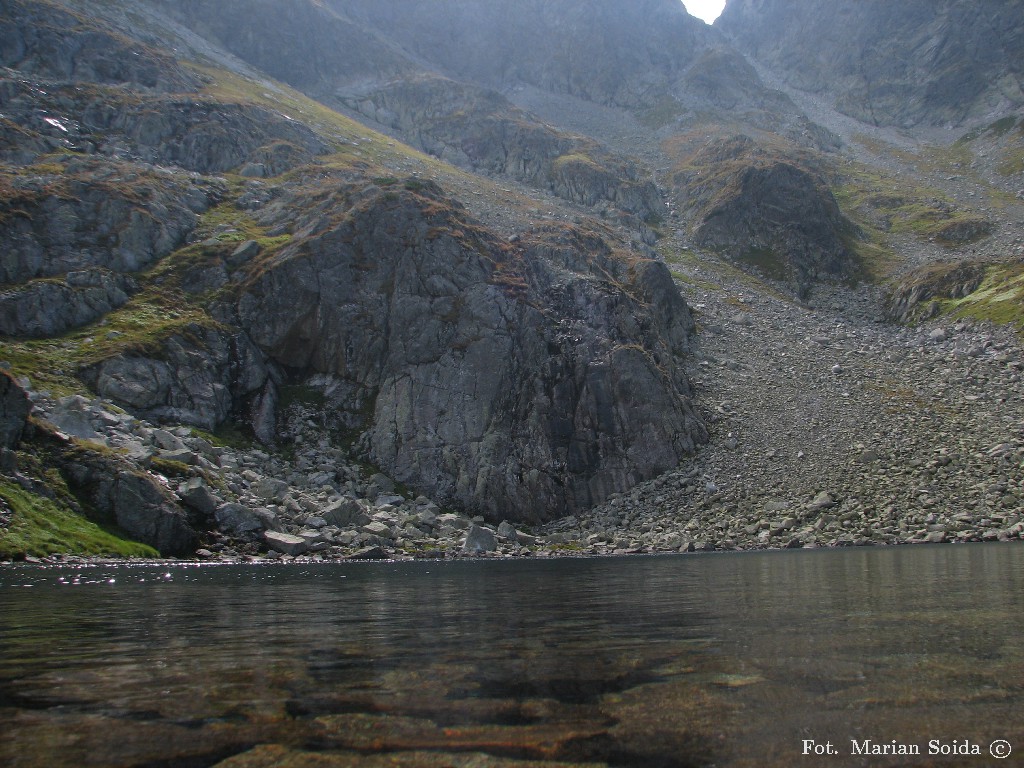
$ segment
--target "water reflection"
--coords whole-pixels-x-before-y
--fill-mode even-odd
[[[1024,748],[1018,709],[1024,701],[1023,547],[993,545],[628,559],[278,567],[13,568],[0,572],[0,765],[73,766],[453,765],[780,766],[798,763],[803,740],[832,741],[843,751],[829,765],[956,765],[959,758],[865,758],[849,755],[851,738],[926,744],[931,739],[1007,740]]]

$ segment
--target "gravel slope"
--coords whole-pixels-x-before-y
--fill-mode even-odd
[[[1020,512],[1024,495],[1024,391],[1020,382],[1024,361],[1019,342],[1008,329],[965,324],[909,328],[883,323],[873,295],[837,289],[819,299],[820,309],[808,309],[751,289],[751,282],[714,275],[705,265],[687,270],[690,282],[681,286],[698,313],[700,359],[693,374],[701,408],[712,429],[712,440],[693,463],[612,500],[581,520],[562,521],[551,529],[574,533],[590,551],[723,549],[1019,539],[1024,531]]]

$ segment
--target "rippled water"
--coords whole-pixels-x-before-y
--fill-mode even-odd
[[[285,766],[523,766],[573,764],[624,766],[1014,765],[1024,751],[1024,546],[978,545],[608,559],[280,566],[12,567],[0,571],[0,766],[220,766],[226,768]],[[850,754],[866,742],[919,748],[920,756],[892,757]],[[997,739],[1015,751],[999,762],[988,753]],[[983,756],[940,754],[979,748]]]

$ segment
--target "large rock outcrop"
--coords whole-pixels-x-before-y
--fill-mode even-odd
[[[1024,21],[1017,0],[991,0],[983,4],[967,0],[731,0],[715,26],[730,36],[738,47],[772,68],[796,88],[828,96],[839,110],[869,123],[900,126],[957,124],[1024,105]]]
[[[176,498],[153,478],[124,460],[87,450],[69,451],[62,462],[62,470],[72,490],[87,503],[104,515],[136,540],[154,547],[164,556],[190,556],[195,552],[199,538],[195,527],[202,521],[197,520],[178,504]]]
[[[40,280],[0,293],[0,333],[13,336],[44,337],[59,335],[71,329],[85,325],[124,305],[139,286],[129,276],[93,269],[68,273],[64,281]]]
[[[689,312],[662,262],[616,253],[600,237],[573,229],[559,229],[512,244],[495,239],[433,185],[411,180],[399,188],[335,191],[328,204],[296,222],[296,240],[251,278],[236,305],[237,321],[271,359],[302,377],[330,375],[329,396],[336,407],[348,411],[368,455],[397,479],[437,497],[493,518],[538,521],[585,508],[677,464],[706,434],[693,411],[682,367],[693,326]]]
[[[120,272],[132,272],[145,268],[182,245],[198,221],[198,214],[207,209],[215,198],[215,188],[199,180],[122,164],[77,159],[67,162],[58,173],[47,175],[22,175],[0,171],[0,184],[6,193],[0,201],[0,240],[6,245],[0,253],[0,282],[21,283],[33,278],[98,267]]]
[[[852,224],[844,218],[822,174],[816,169],[812,159],[801,153],[762,146],[745,135],[711,140],[700,145],[677,163],[673,178],[690,218],[694,241],[701,246],[717,250],[744,265],[755,268],[767,276],[789,283],[800,294],[806,294],[815,281],[854,278],[860,271],[859,260],[845,241],[856,233]]]
[[[247,175],[276,176],[329,151],[329,145],[307,126],[276,111],[252,104],[225,102],[199,95],[140,92],[125,87],[91,83],[85,88],[77,81],[55,83],[20,72],[17,78],[0,78],[0,96],[4,101],[4,120],[0,120],[0,156],[23,164],[56,149],[181,168],[202,173],[217,173],[238,169]]]
[[[0,21],[0,65],[54,80],[73,80],[132,86],[138,88],[173,91],[195,90],[200,84],[200,79],[178,64],[170,54],[119,33],[99,23],[87,14],[71,10],[64,4],[47,0],[5,0],[0,7],[3,17]]]
[[[80,375],[93,391],[147,418],[193,425],[208,429],[215,428],[248,399],[261,393],[267,387],[270,373],[260,352],[244,333],[194,324],[164,339],[152,353],[127,352],[106,359],[83,370]]]
[[[889,287],[886,309],[891,317],[900,322],[908,322],[916,318],[925,317],[935,314],[942,300],[962,299],[977,291],[985,279],[990,264],[976,262],[939,263],[916,269]]]

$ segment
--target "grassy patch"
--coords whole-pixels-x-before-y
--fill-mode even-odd
[[[985,135],[989,135],[996,138],[1001,137],[1008,133],[1016,126],[1018,117],[1011,115],[1000,119],[984,127],[972,129],[959,138],[954,145],[963,145],[968,144],[980,138]]]
[[[936,189],[915,185],[895,176],[884,175],[866,167],[852,164],[847,166],[834,182],[832,188],[833,194],[843,214],[856,223],[866,235],[864,242],[872,253],[863,254],[869,260],[886,259],[889,235],[909,234],[925,240],[934,240],[947,245],[963,245],[985,237],[990,231],[990,224],[976,212],[962,209],[958,203]],[[853,242],[854,249],[862,252],[863,246]]]
[[[76,377],[82,368],[121,354],[158,354],[162,342],[174,334],[190,335],[194,326],[210,326],[216,324],[202,309],[189,305],[181,296],[151,288],[136,296],[125,306],[111,313],[99,324],[83,327],[56,338],[32,340],[0,340],[0,359],[10,363],[12,375],[27,376],[35,389],[46,388],[57,396],[82,391],[82,384]]]
[[[957,318],[967,318],[1014,326],[1020,331],[1024,331],[1024,264],[996,264],[989,267],[984,280],[978,289],[964,298],[944,301],[940,305],[942,310]]]
[[[0,530],[0,558],[19,558],[27,555],[38,556],[61,553],[103,556],[158,557],[159,553],[151,547],[128,540],[122,535],[46,498],[31,493],[7,481],[0,481],[0,498],[12,513],[10,527]]]
[[[190,430],[194,436],[205,440],[215,447],[225,448],[243,451],[252,449],[254,444],[254,437],[250,431],[242,425],[229,420],[225,422],[213,432],[194,427]]]
[[[742,264],[753,268],[766,277],[781,281],[787,279],[789,270],[784,260],[770,248],[750,248],[739,254],[738,261]]]
[[[598,171],[604,170],[597,162],[587,155],[582,153],[577,152],[559,156],[553,161],[552,166],[553,171],[562,172],[574,168],[583,167]]]
[[[664,96],[651,108],[637,112],[636,116],[640,123],[650,129],[655,131],[676,121],[686,113],[680,102],[670,96]]]

